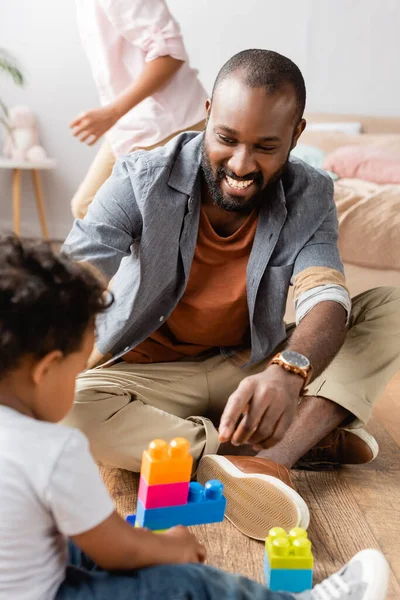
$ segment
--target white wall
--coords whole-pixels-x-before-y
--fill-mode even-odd
[[[400,84],[398,60],[399,55],[400,1],[391,0],[167,0],[182,27],[192,64],[199,68],[201,79],[209,90],[220,66],[234,53],[247,47],[262,47],[274,49],[291,57],[302,69],[307,81],[309,110],[389,116],[400,116]],[[8,104],[29,104],[40,118],[43,145],[51,156],[58,160],[57,171],[42,174],[46,208],[51,236],[60,239],[68,232],[72,221],[69,205],[70,199],[84,175],[96,149],[90,149],[74,140],[68,131],[68,123],[79,111],[97,105],[97,96],[88,66],[77,35],[74,0],[0,0],[0,44],[16,54],[28,72],[29,83],[23,91],[8,84],[3,77],[0,81],[0,94]],[[30,182],[26,174],[23,188],[24,194],[22,214],[23,234],[37,235],[39,231]],[[9,227],[12,221],[10,172],[0,171],[0,225],[2,229]]]
[[[301,68],[306,80],[308,95],[307,110],[386,116],[400,116],[400,79],[399,75],[400,37],[400,0],[198,0],[190,2],[190,13],[187,0],[168,0],[168,4],[181,25],[192,63],[200,69],[202,79],[209,89],[220,67],[231,55],[245,48],[260,47],[273,49],[292,58]]]
[[[28,104],[37,114],[40,121],[42,143],[49,155],[58,161],[57,170],[48,172],[43,171],[41,175],[50,237],[61,240],[68,232],[72,223],[70,200],[96,151],[76,141],[69,132],[68,124],[81,110],[97,105],[98,99],[87,61],[82,49],[76,26],[74,0],[0,0],[0,45],[16,55],[25,68],[29,81],[24,89],[6,83],[6,79],[0,75],[0,94],[9,106],[16,104]],[[28,173],[23,173],[22,235],[40,235],[31,180]],[[11,197],[11,172],[0,170],[0,229],[10,228],[12,220]]]

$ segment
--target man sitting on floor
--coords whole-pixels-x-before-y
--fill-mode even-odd
[[[75,258],[90,263],[109,280],[116,299],[112,308],[98,319],[98,337],[88,370],[77,379],[76,402],[66,422],[83,430],[89,437],[94,455],[101,464],[139,471],[142,451],[153,438],[186,437],[190,442],[200,481],[215,477],[223,480],[228,501],[227,516],[247,536],[264,539],[271,525],[308,527],[309,514],[306,504],[292,486],[289,469],[297,463],[366,463],[376,458],[378,443],[362,429],[379,394],[400,365],[400,289],[380,288],[360,295],[351,303],[337,246],[338,228],[331,178],[289,155],[304,129],[305,84],[299,68],[289,59],[269,50],[246,50],[234,56],[222,67],[207,105],[207,124],[204,134],[182,133],[160,149],[136,152],[122,158],[94,200],[85,219],[76,221],[63,249]],[[294,286],[297,327],[283,323],[289,284]]]

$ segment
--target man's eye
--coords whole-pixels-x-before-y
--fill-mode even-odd
[[[231,144],[235,143],[235,141],[221,134],[217,134],[217,135],[220,140],[221,141],[226,144]]]
[[[262,151],[265,152],[272,152],[276,150],[276,147],[271,147],[259,146],[260,145],[256,146],[257,149]]]

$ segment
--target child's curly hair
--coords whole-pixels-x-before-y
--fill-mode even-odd
[[[49,243],[23,241],[12,235],[4,235],[0,236],[0,379],[7,372],[17,367],[24,356],[31,355],[39,359],[52,350],[60,350],[65,356],[78,350],[82,343],[85,331],[96,315],[109,307],[113,298],[106,294],[106,288],[99,278],[84,265],[74,262],[65,255],[55,255]]]

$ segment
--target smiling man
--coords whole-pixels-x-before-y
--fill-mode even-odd
[[[116,303],[98,320],[97,343],[88,370],[78,378],[76,402],[66,422],[83,430],[89,437],[93,453],[100,463],[139,472],[142,452],[152,439],[182,436],[190,441],[199,481],[217,477],[225,484],[228,519],[246,535],[263,540],[271,526],[308,526],[309,509],[292,484],[289,469],[299,462],[306,466],[367,463],[377,457],[378,443],[363,428],[375,401],[400,364],[400,290],[386,287],[357,296],[352,307],[337,246],[337,219],[330,177],[289,156],[304,128],[305,85],[298,67],[287,58],[268,50],[246,50],[234,56],[222,67],[207,105],[207,124],[204,134],[184,133],[154,151],[139,151],[122,158],[94,200],[85,219],[76,221],[64,249],[77,259],[87,261],[111,281]],[[285,326],[284,315],[289,285],[294,286],[297,325]]]

